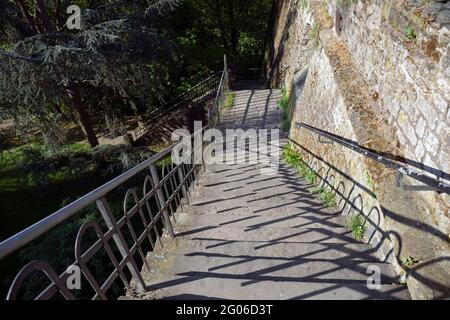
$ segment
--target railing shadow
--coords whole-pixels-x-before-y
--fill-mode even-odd
[[[397,262],[401,262],[402,242],[401,236],[395,231],[384,230],[381,225],[381,215],[385,216],[399,223],[414,229],[426,232],[431,235],[449,243],[448,236],[434,226],[405,217],[388,209],[381,205],[380,207],[374,206],[368,208],[363,204],[362,193],[365,193],[376,201],[376,194],[341,170],[321,157],[306,148],[295,141],[290,141],[303,152],[322,164],[322,168],[326,167],[334,173],[351,183],[351,188],[346,194],[344,181],[340,181],[337,185],[331,183],[327,175],[320,174],[323,170],[315,168],[313,165],[307,164],[310,169],[314,170],[319,177],[323,185],[325,185],[337,195],[339,199],[338,203],[342,214],[347,215],[351,213],[364,216],[367,226],[367,241],[372,244],[375,251],[381,253],[380,258],[384,261],[391,261],[394,257]],[[439,295],[435,298],[441,299],[450,297],[450,288],[431,279],[419,274],[417,270],[439,262],[446,261],[450,258],[438,258],[425,262],[422,266],[418,265],[411,269],[406,270],[407,276],[411,277],[425,285],[438,291]],[[386,246],[387,243],[391,243],[393,239],[397,247],[395,251],[392,245]]]

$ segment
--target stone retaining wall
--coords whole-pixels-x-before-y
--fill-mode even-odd
[[[381,165],[339,145],[320,142],[315,135],[304,129],[295,129],[295,122],[302,122],[354,141],[365,147],[380,151],[425,171],[434,177],[449,178],[450,78],[450,35],[442,13],[449,3],[430,4],[419,8],[407,5],[408,1],[329,1],[325,6],[323,1],[281,1],[273,37],[274,41],[269,57],[268,70],[273,73],[289,66],[285,82],[295,101],[291,137],[301,154],[322,178],[322,183],[335,191],[343,214],[363,214],[367,220],[366,240],[376,248],[379,257],[396,265],[399,273],[407,276],[407,283],[413,298],[422,299],[441,298],[450,294],[450,233],[449,196],[431,192],[413,192],[398,188],[395,183],[395,173]],[[297,76],[308,67],[308,74],[304,86],[298,91]],[[414,265],[401,266],[408,257]],[[405,184],[419,184],[411,179],[405,179]]]

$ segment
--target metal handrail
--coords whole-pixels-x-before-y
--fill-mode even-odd
[[[166,114],[170,112],[186,106],[192,105],[194,103],[207,96],[216,90],[219,82],[219,77],[222,72],[216,72],[216,73],[198,83],[191,88],[185,91],[169,101],[162,106],[148,114],[148,118],[143,125],[143,127],[139,126],[139,127],[131,131],[133,135],[134,140],[136,140],[147,132],[147,128],[151,125],[154,120],[161,117]]]
[[[183,98],[182,100],[175,103],[174,102],[192,92],[206,83],[212,82],[211,81],[211,80],[216,78],[223,72],[216,72],[216,73],[198,83],[191,88],[180,94],[165,104],[165,105],[150,113],[150,116],[152,116],[149,120],[149,121],[155,118],[156,117],[168,112],[168,111],[172,110],[178,106],[181,102],[187,101]],[[162,109],[162,112],[158,112],[161,111]]]
[[[0,260],[14,251],[22,247],[33,240],[74,215],[87,206],[141,172],[167,155],[178,145],[183,142],[180,142],[169,147],[157,154],[153,156],[122,174],[99,187],[50,215],[5,240],[0,243]]]
[[[297,128],[304,128],[314,133],[324,137],[345,147],[374,160],[383,165],[396,171],[399,177],[406,175],[416,180],[421,182],[435,190],[444,193],[450,194],[450,184],[446,182],[433,178],[425,174],[400,164],[396,161],[392,160],[373,150],[364,147],[352,141],[333,134],[301,122],[296,122]],[[422,188],[417,188],[417,190],[425,190]],[[397,178],[396,180],[398,181],[401,179]],[[399,182],[396,184],[400,186]]]
[[[224,99],[226,93],[229,89],[229,76],[227,58],[228,57],[224,56],[224,67],[218,87],[216,95],[213,106],[213,108],[209,110],[208,116],[209,122],[214,121],[214,117],[217,113],[218,118],[214,123],[221,120],[220,119],[220,110],[221,105],[220,101]]]
[[[0,260],[24,246],[63,222],[74,216],[89,205],[95,204],[107,229],[105,233],[95,221],[85,222],[79,229],[75,244],[76,261],[72,265],[78,266],[91,287],[95,292],[94,299],[105,299],[115,279],[120,278],[127,289],[130,289],[130,281],[125,277],[124,268],[128,269],[138,288],[145,289],[145,283],[140,273],[134,257],[139,255],[145,266],[149,268],[143,246],[144,242],[149,242],[152,248],[156,245],[151,233],[156,233],[157,240],[162,244],[156,227],[159,222],[163,223],[165,229],[171,237],[175,236],[169,212],[175,212],[176,208],[182,204],[180,193],[188,204],[188,188],[193,184],[203,163],[196,163],[193,159],[198,147],[182,155],[183,159],[190,159],[190,162],[173,163],[163,166],[160,178],[156,166],[156,162],[168,155],[179,146],[183,148],[185,140],[183,139],[139,164],[131,169],[45,218],[5,240],[0,243]],[[37,295],[35,299],[49,299],[59,292],[67,299],[75,299],[74,295],[67,289],[65,282],[71,274],[67,270],[60,274],[56,274],[50,265],[43,261],[34,260],[21,269],[15,278],[8,293],[7,299],[15,299],[25,279],[36,270],[44,273],[52,283]],[[129,188],[124,196],[122,217],[116,220],[106,198],[109,192],[131,180],[139,174],[144,173],[146,169],[146,175],[143,185],[143,197],[138,196],[134,188]],[[107,255],[114,267],[114,271],[108,275],[104,283],[100,284],[90,271],[87,262],[95,256],[102,249],[106,250]],[[228,87],[225,80],[228,76],[226,63],[214,104],[210,107],[210,112],[219,109]],[[84,252],[81,245],[87,230],[96,234],[99,239]],[[131,223],[134,216],[141,217],[142,233],[138,234]],[[208,128],[214,126],[213,120],[207,125],[190,135],[191,141],[195,141],[199,135]],[[131,246],[125,240],[122,229],[128,229],[133,240]],[[114,242],[121,257],[120,262],[113,253],[109,242]],[[128,209],[130,199],[133,203],[132,208]],[[172,216],[174,222],[176,217]]]

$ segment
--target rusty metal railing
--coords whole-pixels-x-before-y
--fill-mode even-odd
[[[138,259],[144,268],[151,269],[146,257],[148,247],[152,250],[158,245],[163,246],[164,235],[172,238],[176,236],[172,224],[176,222],[173,213],[179,206],[189,203],[189,193],[196,180],[203,163],[195,163],[194,155],[201,145],[181,155],[182,163],[177,164],[172,161],[166,161],[158,171],[156,164],[167,158],[183,141],[173,145],[105,184],[31,226],[0,243],[0,261],[69,219],[92,205],[100,216],[99,221],[91,220],[84,222],[79,229],[74,245],[74,262],[63,272],[58,274],[48,262],[36,260],[30,262],[21,269],[12,282],[6,299],[17,299],[24,283],[32,273],[39,272],[47,278],[48,282],[44,289],[32,294],[35,299],[51,299],[58,295],[66,299],[74,299],[78,298],[66,284],[74,268],[80,270],[84,282],[88,283],[89,289],[93,292],[92,299],[107,299],[113,284],[120,282],[128,291],[133,287],[145,291],[146,285],[140,273]],[[214,102],[209,111],[210,120],[209,124],[191,135],[192,141],[202,141],[200,135],[208,128],[213,126],[217,121],[212,119],[218,118],[219,111],[228,90],[228,72],[225,58],[225,66]],[[91,271],[90,263],[101,252],[106,253],[107,263],[112,266],[112,271],[98,276]],[[108,195],[118,191],[122,194],[122,213],[118,214],[118,208],[112,208]],[[141,188],[129,187],[131,181],[141,183]],[[88,234],[96,240],[88,245],[85,240]],[[126,192],[121,190],[127,188]]]

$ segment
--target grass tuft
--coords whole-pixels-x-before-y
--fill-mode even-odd
[[[366,232],[365,221],[361,216],[362,215],[349,215],[347,219],[348,228],[352,231],[352,235],[356,240],[361,241],[363,240]]]
[[[412,26],[408,25],[404,28],[403,32],[404,36],[407,40],[412,41],[416,39],[417,37],[415,33],[415,31]]]
[[[315,184],[318,178],[316,173],[307,166],[307,165],[301,158],[298,154],[292,147],[291,145],[286,145],[283,151],[283,157],[286,163],[295,168],[298,174],[305,179],[308,183]]]
[[[288,94],[286,89],[284,87],[282,90],[282,95],[279,101],[278,102],[278,106],[282,109],[283,113],[283,121],[282,126],[283,130],[289,130],[291,125],[291,113],[289,101],[289,94]]]
[[[235,96],[233,92],[227,92],[225,96],[225,103],[223,107],[224,109],[228,109],[234,106],[234,100]]]
[[[417,260],[410,256],[406,257],[401,260],[401,265],[402,263],[403,268],[407,269],[411,269],[415,264],[419,262]]]
[[[320,199],[324,201],[327,207],[335,207],[337,202],[336,201],[335,195],[329,190],[326,188],[322,187],[313,191],[318,194]]]

